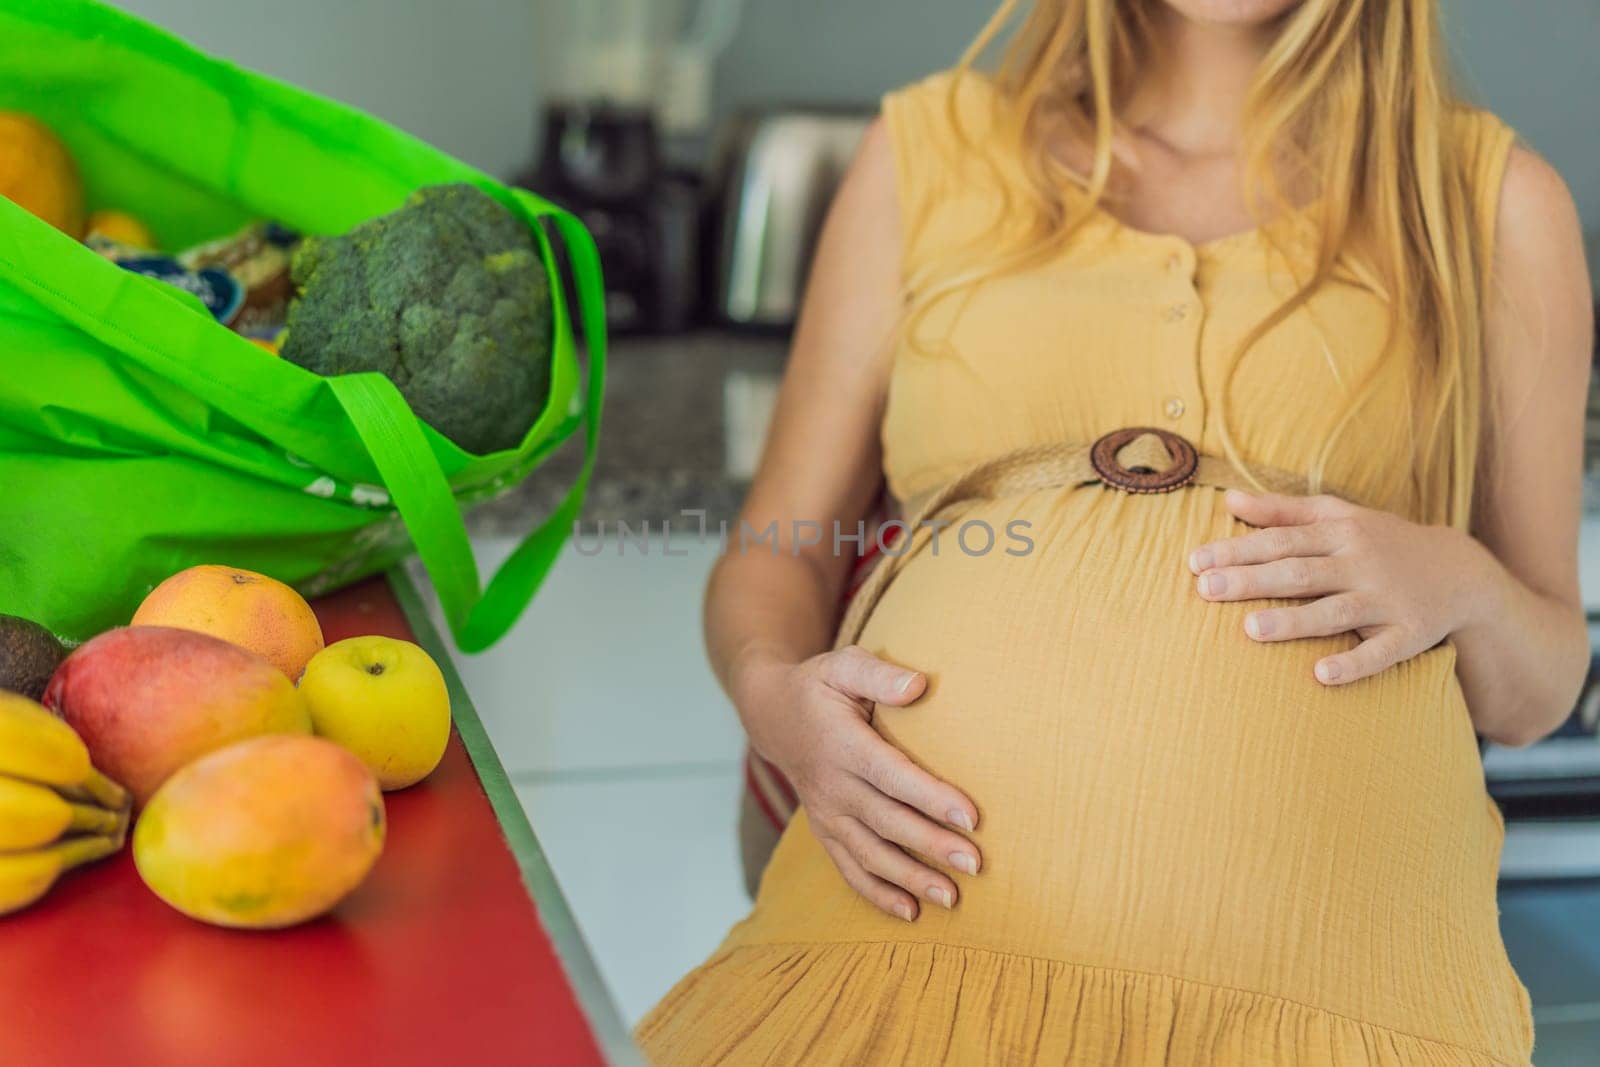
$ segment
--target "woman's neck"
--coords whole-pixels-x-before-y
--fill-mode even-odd
[[[1178,155],[1195,158],[1237,154],[1242,138],[1244,108],[1250,85],[1276,31],[1276,25],[1245,27],[1203,23],[1191,20],[1164,4],[1155,10],[1156,53],[1155,60],[1123,114],[1129,127],[1154,139]]]

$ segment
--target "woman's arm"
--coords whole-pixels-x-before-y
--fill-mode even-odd
[[[1226,503],[1235,516],[1262,530],[1198,548],[1191,558],[1201,596],[1214,600],[1316,597],[1306,605],[1255,612],[1245,618],[1246,631],[1257,640],[1277,641],[1355,631],[1364,641],[1354,649],[1319,661],[1315,674],[1325,684],[1344,684],[1389,668],[1451,637],[1458,651],[1457,670],[1477,731],[1495,742],[1528,744],[1555,729],[1571,711],[1587,670],[1590,653],[1577,569],[1585,408],[1593,344],[1592,299],[1577,213],[1563,181],[1543,160],[1519,148],[1511,158],[1501,195],[1486,323],[1487,428],[1475,512],[1476,538],[1442,527],[1428,527],[1331,497],[1295,497],[1229,492]]]
[[[1594,342],[1593,298],[1578,215],[1570,192],[1554,169],[1533,153],[1517,149],[1508,164],[1496,226],[1494,283],[1487,315],[1487,360],[1492,431],[1483,459],[1475,527],[1481,546],[1467,571],[1469,598],[1453,636],[1458,652],[1458,671],[1479,732],[1505,744],[1527,744],[1556,729],[1571,711],[1586,674],[1590,653],[1577,565],[1582,488],[1585,415]]]
[[[739,519],[751,540],[730,533],[730,547],[713,571],[705,603],[706,641],[714,670],[734,704],[756,751],[779,767],[794,785],[817,837],[849,883],[877,906],[910,922],[918,914],[918,897],[952,907],[958,889],[948,876],[914,860],[900,846],[957,870],[977,873],[978,849],[944,824],[973,829],[978,811],[962,793],[925,772],[877,734],[870,724],[874,704],[911,704],[926,687],[922,676],[904,666],[887,664],[856,648],[830,652],[839,600],[855,555],[853,541],[834,551],[833,522],[852,535],[874,500],[881,480],[879,429],[890,367],[891,339],[901,304],[900,229],[891,144],[879,121],[869,130],[825,222],[765,451]],[[777,543],[754,541],[774,529]]]
[[[713,573],[706,601],[706,631],[712,666],[736,700],[742,671],[754,663],[797,662],[831,647],[834,618],[853,559],[834,552],[826,528],[820,545],[795,546],[795,522],[842,523],[850,528],[869,511],[881,481],[881,454],[878,435],[890,364],[889,342],[899,304],[900,231],[889,140],[879,124],[873,124],[845,178],[824,225],[764,451],[739,519],[753,538],[777,523],[778,551],[753,543],[741,553],[737,536]]]

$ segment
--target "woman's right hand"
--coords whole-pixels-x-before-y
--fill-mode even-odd
[[[856,645],[818,655],[797,664],[771,662],[745,671],[744,717],[758,752],[781,770],[796,790],[812,830],[849,885],[881,910],[910,922],[917,918],[919,898],[949,908],[955,905],[959,891],[952,879],[916,856],[970,875],[977,875],[981,858],[975,845],[948,827],[971,831],[977,824],[977,808],[962,792],[928,773],[876,732],[871,724],[875,705],[905,706],[919,698],[927,686],[924,675],[884,662]]]

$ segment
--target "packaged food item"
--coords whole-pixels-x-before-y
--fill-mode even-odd
[[[85,242],[90,248],[124,269],[161,281],[190,293],[200,300],[218,322],[232,327],[245,301],[245,289],[228,271],[215,268],[191,270],[172,257],[156,254],[98,235],[91,235]]]
[[[193,247],[179,254],[177,262],[193,272],[219,268],[232,276],[244,289],[243,303],[236,318],[229,323],[236,331],[253,338],[272,338],[283,328],[292,291],[289,269],[292,255],[300,240],[299,234],[275,222],[257,221],[228,236]]]

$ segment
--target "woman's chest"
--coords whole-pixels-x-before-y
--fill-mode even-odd
[[[1412,356],[1390,343],[1390,308],[1378,294],[1348,278],[1326,283],[1296,307],[1282,311],[1297,289],[1296,279],[1259,233],[1248,233],[1196,248],[1184,239],[1132,233],[1110,225],[1092,228],[1072,254],[1046,266],[985,281],[914,314],[895,362],[884,428],[886,467],[897,494],[922,493],[972,463],[1015,448],[1052,441],[1087,442],[1123,426],[1155,426],[1181,434],[1203,451],[1222,456],[1229,441],[1247,462],[1303,472],[1324,461],[1327,484],[1371,498],[1393,491],[1394,467],[1383,462],[1408,441]],[[1336,429],[1342,443],[1325,455]]]

